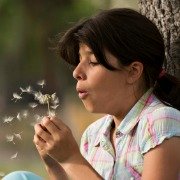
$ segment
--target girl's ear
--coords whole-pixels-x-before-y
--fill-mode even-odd
[[[129,65],[128,68],[128,72],[129,70],[128,75],[127,82],[130,84],[132,84],[139,80],[142,76],[144,67],[142,63],[138,61],[135,61]]]

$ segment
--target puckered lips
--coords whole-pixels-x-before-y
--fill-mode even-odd
[[[78,87],[76,89],[78,93],[79,98],[81,99],[85,99],[88,95],[88,91],[82,88]]]

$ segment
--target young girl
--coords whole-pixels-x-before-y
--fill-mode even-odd
[[[80,22],[66,32],[59,42],[57,47],[62,58],[74,67],[73,76],[77,81],[76,87],[79,97],[88,111],[94,113],[105,113],[107,115],[93,123],[86,129],[82,137],[80,151],[71,131],[61,120],[56,117],[44,117],[40,124],[35,124],[35,129],[34,142],[40,155],[44,162],[50,179],[55,180],[59,179],[86,180],[104,179],[109,180],[113,179],[122,180],[138,179],[149,180],[174,180],[178,179],[180,171],[180,102],[178,94],[180,89],[179,82],[176,78],[166,73],[163,67],[165,56],[163,40],[158,30],[154,24],[144,16],[133,10],[127,9],[113,9],[103,11],[95,16]],[[3,180],[30,179],[42,179],[33,173],[19,171],[7,175]]]

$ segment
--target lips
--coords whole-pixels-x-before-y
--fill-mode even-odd
[[[78,95],[80,99],[84,99],[88,96],[88,92],[87,91],[83,89],[77,88]]]

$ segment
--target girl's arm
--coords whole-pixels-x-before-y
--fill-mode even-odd
[[[144,164],[143,169],[142,180],[153,180],[151,179],[160,180],[178,180],[180,173],[180,138],[178,137],[173,137],[169,139],[164,141],[163,143],[157,146],[153,149],[147,152],[144,156]]]

